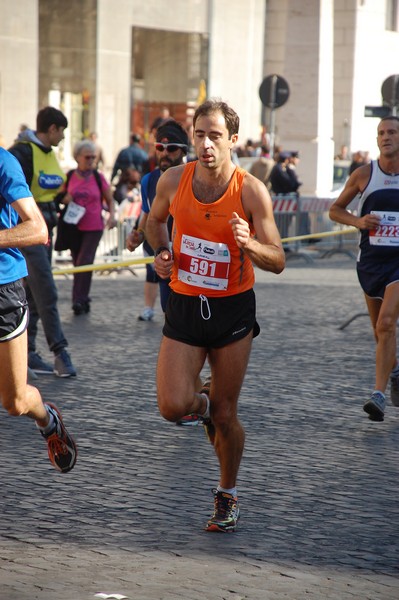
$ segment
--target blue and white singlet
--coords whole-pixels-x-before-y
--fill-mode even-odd
[[[357,268],[359,280],[363,290],[369,296],[375,298],[383,298],[386,286],[399,280],[399,174],[391,174],[383,172],[380,167],[378,161],[372,161],[370,179],[360,198],[359,209],[359,216],[372,213],[379,215],[381,219],[379,226],[374,230],[361,230]]]

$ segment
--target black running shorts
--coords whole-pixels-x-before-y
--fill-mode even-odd
[[[26,329],[28,324],[29,316],[28,308],[25,291],[22,279],[17,281],[0,285],[0,342],[7,342],[23,333]]]
[[[256,309],[255,294],[252,289],[237,295],[213,298],[209,298],[204,295],[196,296],[181,295],[171,291],[166,309],[163,333],[166,337],[191,345],[207,348],[220,348],[243,338],[253,331],[253,337],[258,336],[260,329],[256,319]]]
[[[365,294],[374,299],[383,299],[384,297],[386,287],[399,281],[399,269],[398,256],[393,259],[382,261],[365,261],[357,263],[357,273],[360,284]]]

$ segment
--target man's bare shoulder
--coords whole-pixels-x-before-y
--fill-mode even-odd
[[[254,197],[261,199],[270,198],[269,193],[264,183],[250,173],[246,173],[243,182],[243,186],[242,190],[243,198],[247,198]]]
[[[371,163],[367,163],[367,164],[360,167],[359,167],[352,172],[351,176],[353,180],[357,182],[359,187],[361,188],[366,185],[370,178],[372,168]]]
[[[269,193],[264,183],[249,173],[247,173],[244,178],[241,195],[241,199],[245,213],[250,220],[252,220],[255,214],[271,214],[272,210],[272,201]]]

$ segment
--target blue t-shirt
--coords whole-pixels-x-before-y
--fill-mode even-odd
[[[18,160],[3,148],[0,148],[0,229],[9,229],[15,226],[18,222],[18,213],[12,208],[12,203],[20,199],[32,196],[28,186],[23,172]],[[5,284],[15,281],[28,275],[25,259],[19,249],[15,248],[0,248],[0,284]]]
[[[141,181],[142,210],[144,213],[149,214],[151,205],[155,197],[156,187],[158,181],[162,173],[159,168],[158,168],[153,171],[144,175]]]
[[[148,215],[150,211],[151,206],[156,194],[156,186],[161,174],[160,168],[156,168],[156,169],[144,175],[141,180],[141,191],[142,203],[141,210]],[[153,256],[154,252],[147,240],[144,240],[143,244],[143,248],[149,256]]]

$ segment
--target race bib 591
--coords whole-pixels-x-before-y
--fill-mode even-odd
[[[178,272],[178,279],[186,284],[208,289],[227,290],[228,284],[228,277],[231,259],[229,250],[227,245],[222,243],[208,241],[203,239],[185,235],[183,235],[180,250],[180,256]]]

